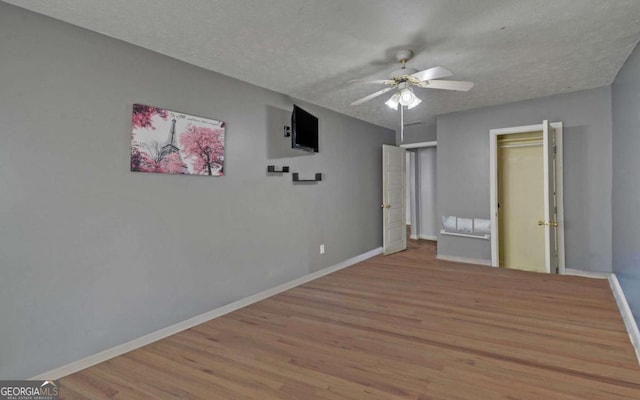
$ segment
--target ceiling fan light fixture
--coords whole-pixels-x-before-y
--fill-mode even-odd
[[[398,108],[399,103],[398,98],[400,97],[399,93],[396,93],[388,99],[385,103],[388,107],[394,110],[397,110]]]
[[[411,109],[415,107],[421,103],[423,101],[416,96],[414,96],[414,101],[406,107],[409,109]]]
[[[411,89],[407,88],[403,88],[399,93],[399,97],[398,102],[403,106],[408,106],[414,102],[417,97],[415,95]]]

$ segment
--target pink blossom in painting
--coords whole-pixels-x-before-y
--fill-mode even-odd
[[[189,125],[185,133],[180,138],[180,143],[186,157],[193,160],[194,170],[199,174],[213,175],[214,172],[219,175],[223,175],[223,165],[224,157],[223,153],[224,147],[224,128],[214,129]]]
[[[173,174],[180,174],[184,173],[184,172],[187,167],[183,161],[178,153],[172,153],[163,158],[161,163],[159,172],[163,172]]]
[[[149,106],[144,105],[134,104],[133,108],[132,119],[132,128],[148,128],[155,129],[152,122],[152,117],[156,116],[156,115],[165,120],[167,120],[168,114],[167,110],[161,109],[155,107]]]
[[[199,175],[220,176],[224,175],[224,142],[225,126],[223,122],[176,112],[151,106],[134,104],[132,115],[132,132],[131,171],[171,174],[192,174]]]

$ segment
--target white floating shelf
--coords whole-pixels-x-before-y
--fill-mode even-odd
[[[440,234],[445,235],[463,237],[481,239],[487,240],[491,239],[489,234],[479,235],[469,234],[454,232],[449,232],[444,230],[440,230]]]

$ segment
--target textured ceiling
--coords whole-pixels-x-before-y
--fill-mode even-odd
[[[397,66],[393,55],[397,49],[408,47],[417,53],[408,65],[421,70],[440,64],[455,73],[451,80],[472,80],[477,85],[468,93],[421,89],[415,91],[424,102],[406,113],[405,120],[430,122],[438,114],[602,86],[610,83],[640,38],[640,0],[433,0],[413,1],[365,0],[5,0],[10,3],[263,87],[386,127],[398,128],[399,114],[383,105],[389,94],[353,108],[349,103],[383,87],[347,84],[347,80],[359,78],[386,78]]]

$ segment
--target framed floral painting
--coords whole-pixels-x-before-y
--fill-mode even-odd
[[[225,126],[224,122],[177,112],[148,105],[133,104],[132,116],[131,171],[176,174],[219,176],[224,176],[224,158]]]

